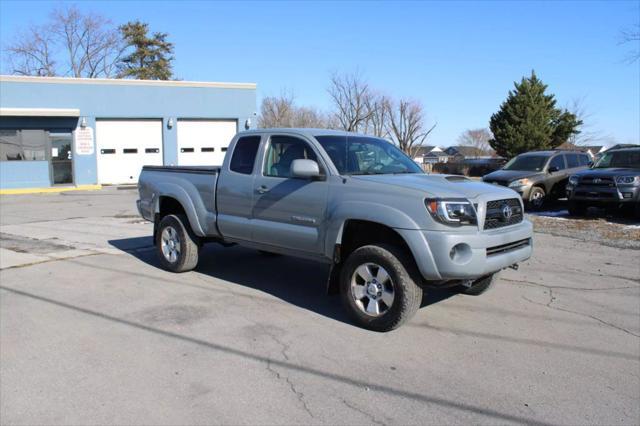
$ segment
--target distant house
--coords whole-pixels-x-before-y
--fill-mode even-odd
[[[445,163],[449,161],[449,155],[441,148],[437,146],[419,146],[416,150],[413,156],[414,161],[420,164],[431,163]]]
[[[590,155],[592,159],[594,158],[606,150],[607,149],[603,146],[576,145],[570,142],[566,142],[562,144],[556,149],[577,151],[586,153]]]
[[[492,153],[483,150],[476,147],[470,146],[452,146],[445,149],[445,152],[449,155],[451,159],[450,161],[462,162],[466,160],[473,159],[487,159],[492,157]]]

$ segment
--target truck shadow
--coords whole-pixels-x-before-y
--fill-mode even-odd
[[[352,324],[337,295],[327,295],[326,286],[330,266],[318,262],[286,256],[266,256],[254,250],[236,246],[224,248],[216,244],[207,244],[201,249],[199,264],[193,272],[182,274],[174,274],[166,272],[177,285],[192,285],[213,291],[227,292],[232,291],[234,287],[243,287],[271,295],[285,302],[341,322]],[[139,237],[108,241],[112,246],[155,268],[162,269],[150,237]],[[453,290],[426,290],[421,304],[421,308],[440,302],[456,294]]]

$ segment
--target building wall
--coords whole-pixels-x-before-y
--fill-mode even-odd
[[[0,127],[17,125],[21,123],[36,128],[44,126],[58,126],[58,120],[74,129],[84,119],[87,126],[94,129],[95,144],[100,136],[95,133],[95,119],[155,118],[163,120],[163,152],[165,164],[177,164],[177,120],[182,118],[203,119],[228,119],[238,121],[238,131],[243,130],[246,119],[255,122],[256,100],[255,84],[141,81],[131,80],[80,79],[0,76],[0,108],[31,108],[78,109],[81,115],[71,124],[68,118],[42,117],[0,117]],[[21,161],[0,161],[0,187],[4,188],[50,186],[47,162]],[[93,155],[73,155],[75,185],[97,184],[97,160],[95,149]],[[168,128],[168,120],[173,120],[173,128]]]

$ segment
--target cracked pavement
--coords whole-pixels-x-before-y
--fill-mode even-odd
[[[494,288],[478,298],[445,291],[430,291],[416,317],[397,331],[384,334],[370,332],[351,325],[336,298],[323,295],[327,266],[288,257],[265,257],[250,249],[206,246],[197,271],[174,275],[158,268],[150,236],[153,226],[137,219],[134,202],[137,193],[109,188],[97,192],[0,197],[0,424],[592,424],[640,424],[640,251],[536,232],[534,256],[517,271],[505,270]]]

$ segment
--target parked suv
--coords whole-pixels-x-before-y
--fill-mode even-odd
[[[506,186],[516,191],[526,203],[529,208],[538,209],[542,207],[546,200],[565,197],[565,189],[570,175],[584,169],[588,168],[591,163],[591,158],[585,153],[570,151],[536,151],[521,154],[513,158],[501,169],[484,176],[483,181],[489,183]]]
[[[574,215],[583,215],[589,206],[606,207],[615,209],[626,207],[634,210],[636,218],[640,218],[640,146],[636,146],[606,151],[592,168],[570,176],[566,190],[569,202],[569,214]]]

